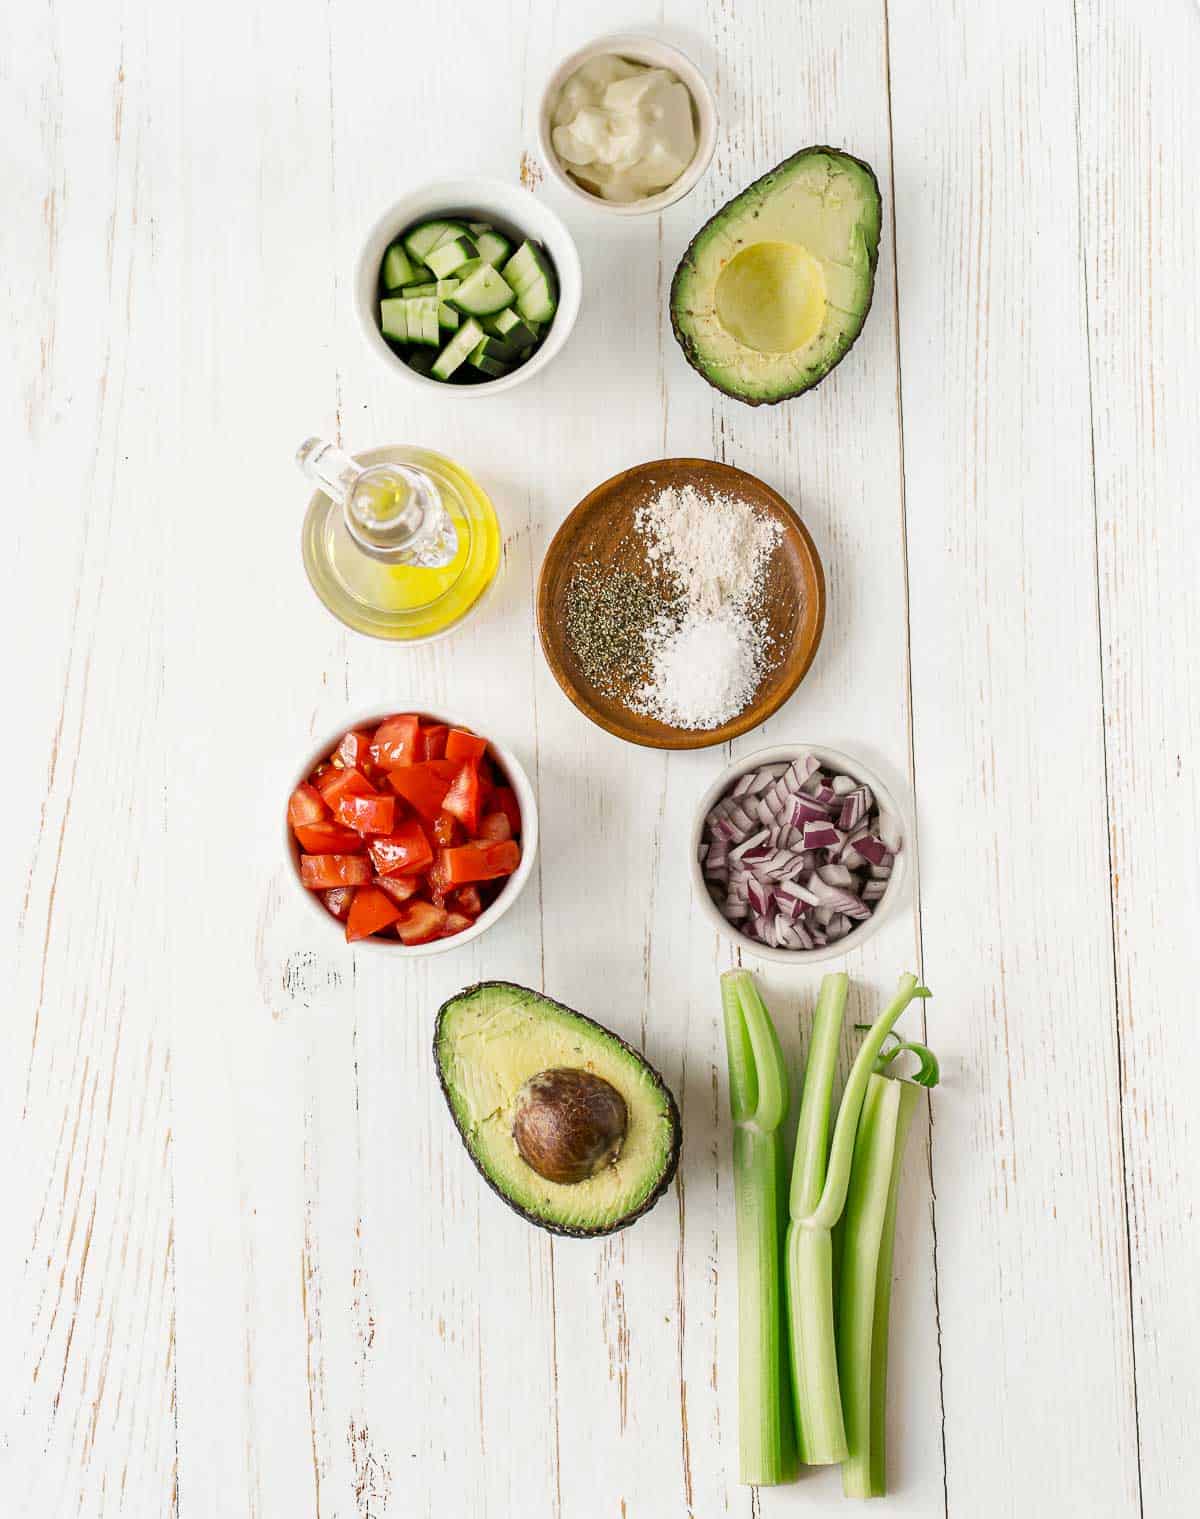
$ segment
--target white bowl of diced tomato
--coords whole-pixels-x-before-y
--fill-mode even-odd
[[[442,953],[479,937],[513,905],[529,878],[537,848],[537,815],[533,789],[522,766],[510,751],[462,724],[429,712],[394,712],[364,718],[327,739],[294,782],[288,801],[285,834],[296,877],[305,897],[326,922],[342,926],[346,940],[412,956]]]

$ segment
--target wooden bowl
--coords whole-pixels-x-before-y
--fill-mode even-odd
[[[762,481],[744,471],[713,461],[687,458],[652,461],[624,471],[598,486],[573,509],[552,540],[541,569],[537,603],[538,630],[545,658],[561,688],[575,706],[600,727],[629,742],[656,749],[698,749],[723,743],[760,725],[791,696],[812,663],[821,638],[825,611],[825,585],[821,562],[809,533],[786,501]],[[702,730],[681,729],[630,711],[619,700],[598,690],[584,675],[566,637],[565,597],[577,564],[589,561],[641,575],[647,572],[642,542],[634,529],[634,514],[651,496],[664,488],[690,486],[706,494],[738,496],[782,524],[783,536],[770,561],[764,599],[767,628],[783,656],[764,677],[749,706],[720,727]]]

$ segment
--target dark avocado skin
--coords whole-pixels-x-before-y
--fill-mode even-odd
[[[682,1140],[681,1118],[674,1097],[661,1075],[642,1054],[607,1027],[535,989],[502,980],[492,980],[473,984],[456,993],[439,1008],[435,1025],[432,1049],[439,1082],[455,1131],[480,1175],[494,1193],[512,1210],[534,1226],[560,1237],[583,1239],[597,1238],[620,1231],[635,1222],[652,1208],[668,1189],[677,1172]],[[533,994],[615,1040],[645,1067],[667,1100],[673,1138],[668,1162],[658,1183],[636,1210],[610,1224],[593,1228],[575,1229],[555,1224],[531,1213],[516,1203],[499,1188],[465,1143],[457,1122],[438,1052],[444,1015],[449,1004],[485,989],[511,990]]]
[[[720,384],[709,375],[692,339],[681,331],[676,315],[678,288],[681,277],[695,262],[695,249],[712,226],[726,215],[732,202],[764,186],[766,182],[810,154],[827,153],[848,160],[866,173],[875,189],[876,195],[880,194],[877,176],[869,164],[844,150],[821,144],[814,144],[801,149],[776,165],[721,206],[695,234],[680,260],[673,278],[668,301],[673,333],[688,362],[713,388],[749,406],[776,405],[817,388],[846,356],[857,341],[873,303],[875,274],[878,262],[878,248],[869,261],[872,277],[870,293],[862,312],[859,332],[846,348],[818,379],[803,387],[771,398],[747,396]]]

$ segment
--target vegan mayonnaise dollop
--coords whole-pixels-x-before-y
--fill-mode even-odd
[[[672,185],[690,164],[697,148],[691,96],[686,86],[669,70],[637,64],[611,54],[586,61],[564,84],[552,111],[552,145],[564,168],[588,190],[610,201],[628,203],[652,196]]]

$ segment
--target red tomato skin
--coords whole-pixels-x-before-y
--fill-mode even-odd
[[[457,885],[493,879],[510,874],[516,869],[521,857],[520,846],[512,840],[498,843],[475,843],[443,852],[450,884]]]
[[[325,854],[317,855],[303,854],[300,859],[300,868],[302,884],[311,889],[320,890],[342,886],[356,886],[365,885],[370,881],[371,871],[369,861],[362,855]]]
[[[508,820],[514,837],[521,832],[521,817],[519,804],[514,791],[506,785],[500,785],[494,789],[490,803],[491,807],[504,813]]]
[[[449,730],[446,724],[437,724],[421,727],[420,759],[426,762],[445,758],[447,737]]]
[[[360,834],[387,834],[392,832],[394,826],[395,798],[388,796],[341,795],[336,808],[338,821]]]
[[[474,885],[459,887],[453,894],[454,905],[457,911],[471,918],[478,917],[485,908],[479,888]]]
[[[355,942],[391,926],[406,909],[376,887],[367,885],[356,891],[346,922],[346,942]]]
[[[443,808],[444,799],[458,767],[445,760],[435,760],[416,764],[389,772],[389,784],[426,822],[434,823]]]
[[[477,839],[488,842],[502,842],[512,838],[513,832],[508,818],[503,811],[495,811],[487,814],[481,819],[477,834]]]
[[[419,874],[434,861],[433,849],[419,822],[414,819],[406,819],[390,835],[371,838],[368,849],[378,876]]]
[[[331,854],[336,855],[360,853],[364,847],[363,841],[357,833],[332,821],[322,821],[310,825],[297,827],[294,831],[303,853],[313,855]]]
[[[428,942],[440,936],[448,917],[446,910],[424,901],[415,901],[405,910],[396,925],[396,931],[402,942],[409,945]]]
[[[419,892],[423,884],[422,876],[415,875],[396,875],[388,877],[380,876],[375,877],[372,883],[377,889],[383,891],[397,903],[405,903]]]
[[[419,716],[410,714],[402,714],[387,718],[376,730],[370,748],[371,762],[388,770],[412,765],[418,761],[420,730]]]
[[[474,760],[463,763],[446,794],[442,804],[444,810],[459,820],[470,835],[475,835],[478,830],[482,799],[479,774]]]
[[[320,821],[329,817],[329,809],[319,791],[313,785],[303,781],[293,792],[288,805],[288,816],[290,824],[294,827]]]
[[[332,759],[335,765],[365,771],[370,761],[371,734],[360,730],[350,730],[343,736],[333,754]]]
[[[465,831],[457,819],[449,813],[440,811],[433,827],[433,834],[435,842],[440,846],[447,847],[465,842]]]
[[[445,752],[446,758],[461,763],[468,761],[476,762],[482,759],[487,749],[487,741],[468,730],[452,727],[447,736]]]
[[[372,796],[377,795],[374,788],[359,771],[351,768],[342,768],[329,772],[333,779],[326,782],[324,777],[320,788],[325,801],[336,817],[340,799],[344,796]]]
[[[325,890],[322,895],[325,907],[337,920],[344,920],[349,912],[356,888],[346,886],[342,886]]]

